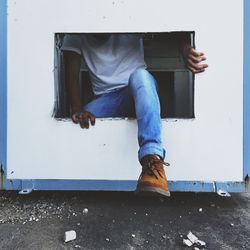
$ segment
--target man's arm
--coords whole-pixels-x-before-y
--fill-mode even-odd
[[[80,94],[79,79],[80,67],[81,63],[81,59],[80,55],[74,52],[68,51],[64,51],[65,73],[65,75],[66,87],[69,94],[69,97],[71,109],[71,117],[73,122],[75,123],[79,123],[82,128],[89,128],[89,121],[91,122],[91,126],[95,124],[95,118],[91,113],[84,111],[83,110],[81,98]]]

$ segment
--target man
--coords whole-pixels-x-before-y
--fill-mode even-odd
[[[89,128],[89,124],[95,125],[95,117],[101,117],[130,116],[135,113],[138,125],[139,159],[142,166],[142,172],[139,178],[136,190],[136,194],[144,194],[166,196],[170,195],[166,176],[163,167],[164,163],[165,151],[162,146],[161,135],[161,124],[159,98],[157,92],[157,83],[153,76],[146,70],[146,66],[144,60],[143,43],[142,36],[137,34],[84,34],[80,35],[66,35],[62,48],[64,55],[66,78],[66,84],[69,94],[71,109],[71,117],[74,123],[79,123],[82,128]],[[94,94],[94,99],[82,108],[79,85],[79,77],[81,57],[83,57],[88,68]],[[207,64],[200,63],[206,59],[203,53],[198,52],[187,44],[183,44],[181,47],[184,59],[188,68],[194,73],[204,72]]]

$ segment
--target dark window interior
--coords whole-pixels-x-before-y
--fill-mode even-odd
[[[193,74],[188,71],[185,67],[179,47],[184,40],[194,46],[194,32],[165,32],[163,33],[149,33],[145,34],[144,41],[145,60],[149,70],[157,80],[159,89],[159,97],[161,105],[161,118],[194,118],[194,79]],[[55,96],[54,117],[58,119],[69,118],[70,108],[64,80],[64,70],[63,55],[60,49],[64,35],[60,33],[55,35]],[[82,61],[81,71],[79,77],[79,81],[81,89],[81,94],[83,105],[91,101],[93,95],[86,65]]]

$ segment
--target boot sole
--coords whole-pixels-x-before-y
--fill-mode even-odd
[[[169,191],[165,191],[159,188],[153,187],[141,187],[137,189],[136,189],[135,193],[136,195],[145,196],[151,196],[166,197],[170,197],[170,193]]]

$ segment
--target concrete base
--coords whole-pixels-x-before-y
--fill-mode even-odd
[[[189,231],[208,244],[206,249],[249,249],[250,213],[250,194],[233,194],[232,197],[224,198],[212,193],[173,193],[169,199],[164,200],[135,197],[132,192],[33,192],[29,195],[22,196],[14,192],[0,192],[0,249],[23,249],[27,250],[32,249],[120,249],[168,249],[172,250],[186,249],[181,242]],[[70,230],[75,230],[77,235],[76,240],[64,244],[64,233]],[[88,207],[88,213],[83,212]]]

